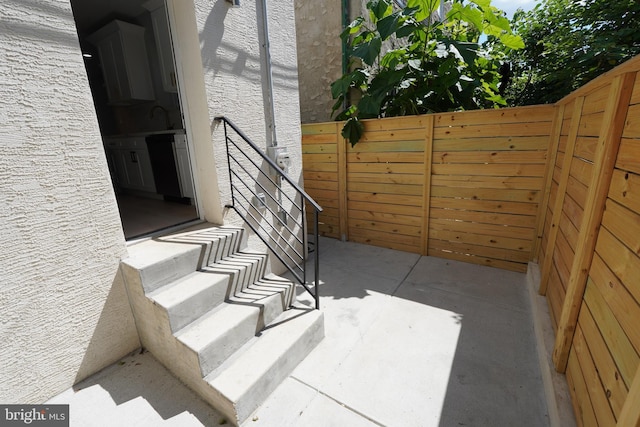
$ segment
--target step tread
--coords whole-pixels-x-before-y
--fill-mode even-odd
[[[221,304],[182,329],[176,333],[176,337],[195,351],[199,351],[226,334],[235,327],[244,322],[251,322],[257,329],[259,317],[264,305],[268,303],[267,299],[281,293],[284,289],[272,290],[263,288],[260,284],[254,284],[249,286],[247,290],[237,293]]]
[[[138,270],[143,270],[150,266],[155,265],[191,252],[196,253],[200,252],[200,247],[192,244],[172,242],[163,242],[150,240],[133,245],[128,248],[128,255],[123,261],[128,265]]]
[[[197,271],[147,294],[148,298],[167,312],[172,332],[178,331],[197,319],[205,313],[220,305],[228,297],[230,276],[226,274],[221,274],[210,272]]]
[[[205,249],[201,262],[202,266],[211,264],[240,250],[242,245],[243,229],[231,226],[216,226],[173,234],[157,239],[163,242],[170,242],[197,245]]]
[[[282,314],[255,338],[240,349],[215,370],[205,377],[205,381],[209,383],[214,389],[235,406],[239,413],[240,419],[252,412],[272,390],[268,389],[276,387],[315,346],[324,336],[324,324],[323,313],[317,310],[303,309],[291,309]],[[257,402],[241,401],[251,392],[258,393]]]
[[[225,302],[218,306],[176,333],[175,336],[181,341],[196,352],[200,351],[226,334],[242,323],[249,321],[253,318],[257,320],[260,311],[259,307],[240,304],[232,304]]]
[[[203,267],[230,255],[239,250],[242,243],[243,232],[241,228],[218,227],[214,226],[144,241],[133,245],[128,248],[129,256],[122,261],[125,273],[130,272],[133,281],[138,281],[146,293],[150,293]]]
[[[231,294],[239,292],[246,288],[253,283],[260,280],[265,275],[268,261],[268,255],[264,253],[243,251],[237,252],[201,269],[204,272],[208,272],[227,275],[231,278],[229,285]]]
[[[228,275],[211,272],[197,271],[166,285],[154,291],[147,294],[148,297],[165,308],[170,307],[185,301],[198,294],[204,290],[221,282],[227,282],[229,278]]]

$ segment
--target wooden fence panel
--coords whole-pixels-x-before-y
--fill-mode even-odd
[[[592,363],[598,373],[599,380],[589,392],[592,399],[607,399],[612,416],[619,419],[640,364],[640,288],[637,281],[640,276],[640,206],[636,201],[640,196],[640,189],[630,184],[640,180],[634,161],[629,161],[629,156],[619,154],[604,211],[578,321],[584,332],[584,339],[589,347],[598,349],[591,352]],[[629,109],[619,153],[633,153],[640,144],[640,131],[629,123],[635,121],[634,111]],[[594,414],[608,418],[607,408],[594,408]],[[584,352],[577,344],[574,336],[573,347],[577,353]],[[608,425],[614,424],[610,419]],[[585,327],[588,320],[590,325]]]
[[[578,425],[631,425],[628,420],[638,424],[640,412],[632,409],[639,406],[640,356],[640,292],[638,281],[640,274],[640,159],[640,82],[635,77],[640,66],[640,57],[579,90],[559,103],[566,111],[568,105],[584,100],[583,110],[572,109],[572,117],[579,120],[571,159],[565,156],[572,144],[570,132],[575,122],[564,117],[547,211],[554,219],[543,227],[540,255],[543,280],[541,291],[546,294],[557,333],[554,351],[554,361],[559,372],[566,372]],[[564,136],[567,132],[570,138],[565,142]]]
[[[425,151],[428,119],[424,116],[406,117],[404,120],[394,119],[389,123],[390,128],[381,128],[376,121],[365,121],[365,135],[357,145],[347,147],[347,172],[348,228],[349,240],[413,252],[421,253],[422,223],[424,203],[425,157],[430,154]],[[398,206],[409,208],[398,212],[393,209]]]
[[[536,243],[539,213],[546,190],[545,171],[550,150],[549,137],[554,110],[550,105],[524,108],[451,113],[364,121],[365,132],[359,143],[353,147],[346,145],[339,134],[342,123],[303,125],[303,153],[305,185],[310,195],[329,208],[322,214],[320,228],[322,235],[425,254],[440,256],[520,271],[525,271]],[[344,159],[344,191],[341,187],[340,158]]]
[[[319,231],[321,235],[334,238],[340,238],[339,176],[338,171],[338,139],[340,135],[338,131],[338,123],[305,124],[302,128],[302,143],[303,175],[305,186],[305,191],[323,207],[323,211],[319,217]],[[308,217],[308,226],[311,231],[313,226],[311,217]]]
[[[532,107],[521,109],[496,110],[455,114],[436,114],[434,131],[430,220],[428,247],[431,255],[525,272],[530,257],[536,233],[536,215],[544,190],[544,177],[549,145],[548,141],[554,109]]]

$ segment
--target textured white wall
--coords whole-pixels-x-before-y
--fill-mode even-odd
[[[295,0],[299,75],[301,115],[302,123],[314,123],[332,120],[332,108],[335,102],[331,94],[331,84],[342,76],[342,42],[339,36],[343,32],[342,19],[342,0],[317,0],[312,2],[305,0]],[[348,8],[350,17],[349,22],[361,15],[369,21],[369,14],[366,5],[369,0],[349,0]],[[382,49],[383,53],[394,47],[395,37],[391,38],[383,43]]]
[[[305,0],[296,0],[295,3],[300,89],[301,118],[303,123],[312,123],[330,121],[332,105],[336,102],[332,99],[330,86],[332,82],[341,77],[342,73],[342,43],[339,36],[342,31],[342,0],[317,0],[312,2]]]
[[[261,60],[260,43],[262,37],[260,23],[262,18],[257,1],[243,0],[239,8],[233,8],[224,0],[207,1],[195,0],[197,26],[200,40],[206,90],[222,205],[230,202],[230,191],[224,143],[223,128],[212,121],[215,116],[223,115],[228,117],[250,138],[262,149],[266,149],[269,131],[264,118],[268,113],[268,105],[264,98],[266,87],[266,70]],[[291,157],[291,167],[288,174],[302,184],[302,165],[295,22],[293,0],[275,2],[267,0],[268,10],[277,136],[279,146],[286,147]],[[225,218],[225,223],[242,224],[232,214]],[[257,248],[262,247],[255,239],[249,239],[250,246]]]
[[[69,2],[57,0],[5,0],[0,8],[0,338],[0,401],[7,403],[42,402],[139,346],[139,342],[122,282],[118,274],[119,260],[126,252],[123,235]]]

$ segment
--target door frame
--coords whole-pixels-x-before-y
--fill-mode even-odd
[[[194,0],[165,0],[167,14],[174,57],[174,62],[178,83],[178,94],[181,106],[194,185],[196,205],[200,218],[215,224],[223,224],[223,212],[220,195],[218,177],[212,139],[208,103],[196,16]]]

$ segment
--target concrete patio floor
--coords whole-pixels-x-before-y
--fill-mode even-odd
[[[524,274],[375,247],[322,238],[320,242],[322,295],[321,308],[325,315],[325,338],[242,427],[277,426],[547,426],[549,419],[533,324],[532,308]],[[229,423],[170,374],[148,353],[135,353],[52,399],[49,403],[70,403],[71,426],[215,426]],[[310,304],[309,298],[301,293],[299,302]]]

